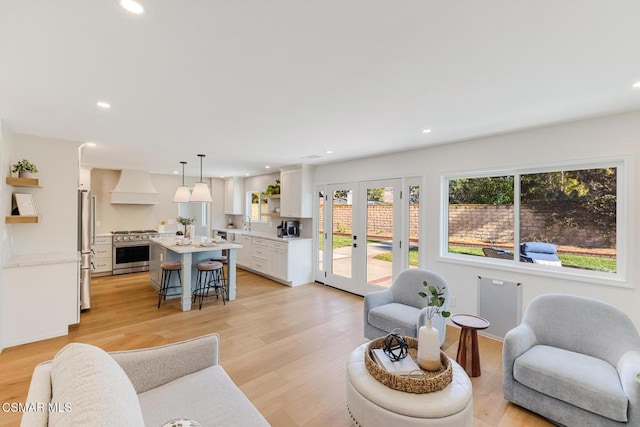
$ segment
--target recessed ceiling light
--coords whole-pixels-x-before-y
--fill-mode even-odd
[[[107,102],[103,101],[99,101],[95,104],[99,107],[105,109],[110,109],[111,107],[111,105]]]
[[[429,133],[431,133],[431,129],[424,129],[423,128],[422,133],[428,134]]]
[[[265,169],[270,169],[270,166],[269,165],[265,165]]]
[[[245,176],[250,176],[250,173],[245,173]]]
[[[177,174],[180,172],[178,171],[173,171],[173,174]]]
[[[637,82],[632,85],[632,87],[636,88],[640,88],[640,81]]]
[[[324,153],[329,154],[333,154],[333,151],[332,150],[328,150]]]
[[[132,0],[120,0],[120,5],[126,10],[131,13],[136,14],[143,14],[144,12],[144,8],[141,4],[136,1]]]

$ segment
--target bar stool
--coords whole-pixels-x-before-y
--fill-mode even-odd
[[[165,300],[168,293],[169,289],[181,289],[182,285],[180,272],[182,268],[182,263],[178,261],[166,261],[161,263],[161,271],[162,269],[160,288],[158,293],[159,297],[158,304],[158,309],[160,308],[161,302]],[[173,272],[177,272],[180,286],[175,285],[171,287],[171,277]]]
[[[226,289],[227,282],[226,279],[224,265],[227,265],[227,269],[228,267],[228,256],[226,255],[221,255],[219,256],[210,258],[210,261],[215,261],[219,262],[223,264],[223,268],[221,270],[222,279],[222,283],[225,288],[225,291],[228,295],[228,289]],[[223,253],[227,251],[222,251]]]
[[[223,263],[216,261],[205,261],[197,264],[197,275],[196,288],[193,292],[192,297],[192,302],[195,303],[196,298],[199,298],[199,309],[201,309],[203,300],[206,297],[215,295],[217,299],[222,293],[223,304],[226,305],[225,300],[227,292],[223,280]],[[209,295],[211,289],[215,290],[213,294]]]

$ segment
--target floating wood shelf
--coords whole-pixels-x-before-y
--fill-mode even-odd
[[[13,224],[26,223],[38,223],[39,217],[36,215],[14,215],[10,216],[6,216],[5,223]]]
[[[38,178],[24,178],[10,177],[6,177],[6,184],[11,186],[18,187],[40,187]]]
[[[268,199],[280,199],[281,194],[273,194],[269,195],[263,194],[263,198]]]
[[[279,217],[280,215],[280,213],[272,212],[270,213],[262,213],[263,217],[264,216]]]

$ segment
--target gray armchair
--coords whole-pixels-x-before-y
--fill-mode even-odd
[[[640,370],[640,337],[629,317],[613,306],[593,299],[568,295],[546,294],[532,300],[520,325],[507,333],[503,346],[503,388],[505,399],[539,414],[559,424],[569,426],[640,426],[640,384],[635,379]]]
[[[373,339],[386,335],[397,328],[402,329],[407,336],[417,337],[418,328],[425,323],[427,312],[428,299],[420,297],[418,293],[425,290],[422,281],[426,281],[431,285],[436,285],[444,288],[444,295],[446,299],[443,310],[447,310],[449,302],[449,291],[446,280],[437,273],[422,269],[408,269],[400,273],[393,282],[392,286],[386,290],[371,292],[364,297],[364,336],[369,339]],[[440,316],[434,316],[431,323],[440,333],[440,345],[444,343],[446,333],[445,320]]]

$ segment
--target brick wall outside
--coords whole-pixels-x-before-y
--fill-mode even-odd
[[[560,245],[575,246],[587,248],[615,248],[615,228],[605,231],[598,226],[589,215],[579,214],[580,210],[565,201],[557,204],[545,204],[525,205],[521,206],[521,233],[522,241],[548,241]],[[498,245],[513,245],[514,206],[475,205],[450,205],[449,210],[449,239],[453,241],[483,243]],[[368,208],[369,220],[367,235],[387,238],[391,238],[392,205],[370,205]],[[334,210],[334,234],[352,234],[351,205],[335,205]],[[417,205],[410,208],[411,222],[410,239],[419,239],[419,209]],[[324,213],[320,212],[320,221],[324,220]],[[552,216],[561,219],[551,220]]]
[[[520,229],[521,241],[535,241],[552,242],[558,245],[574,246],[586,248],[615,248],[615,227],[604,228],[596,223],[593,217],[577,206],[567,201],[556,203],[540,203],[521,206]],[[495,244],[511,244],[513,240],[513,206],[473,205],[449,205],[449,239],[456,241],[471,241]]]
[[[368,205],[368,223],[367,232],[368,236],[375,236],[385,238],[391,238],[391,233],[393,217],[391,205]],[[334,210],[333,234],[352,234],[352,205],[335,205]],[[410,240],[416,240],[419,238],[419,208],[417,204],[410,206]],[[324,212],[320,211],[320,224],[324,224]]]

